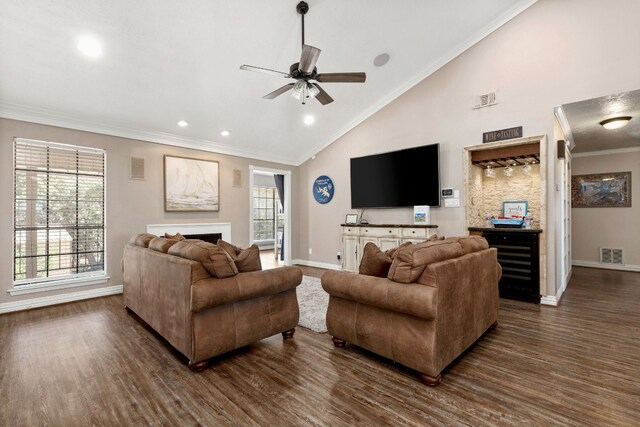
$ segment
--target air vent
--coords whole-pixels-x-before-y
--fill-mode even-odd
[[[600,248],[600,263],[609,264],[618,264],[623,265],[623,249],[619,248]]]
[[[130,162],[130,179],[135,180],[145,180],[145,159],[143,158],[131,157]]]
[[[241,170],[237,169],[234,169],[233,172],[233,187],[241,187],[242,185],[242,181],[241,176],[242,178]]]
[[[476,98],[474,109],[477,109],[486,107],[491,106],[497,104],[496,92],[489,92],[489,93],[481,95],[480,96]]]

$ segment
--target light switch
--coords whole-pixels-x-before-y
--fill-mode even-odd
[[[449,199],[445,199],[445,207],[460,207],[460,199],[458,198],[453,198]]]

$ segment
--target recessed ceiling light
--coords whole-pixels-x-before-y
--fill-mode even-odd
[[[182,120],[177,122],[178,126],[183,127],[185,127],[189,125],[190,124],[186,121]]]
[[[220,135],[225,136],[225,137],[230,135],[230,131],[226,130],[222,130],[220,133]]]
[[[102,47],[99,41],[95,38],[91,36],[82,36],[78,38],[77,44],[77,48],[86,56],[92,58],[97,58],[101,55],[102,51]]]
[[[315,117],[311,115],[308,115],[304,117],[304,123],[307,125],[312,125],[315,121]]]
[[[387,64],[390,59],[390,55],[386,53],[379,54],[381,55],[376,56],[373,62],[376,67],[380,67],[385,65],[386,64]]]
[[[616,117],[604,120],[599,123],[605,128],[609,130],[621,128],[628,124],[632,117],[628,116],[622,116],[620,117]]]

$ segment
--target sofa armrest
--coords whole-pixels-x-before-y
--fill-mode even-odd
[[[191,288],[191,312],[197,312],[209,308],[279,293],[296,288],[302,281],[302,271],[297,267],[290,266],[273,269],[244,273],[240,273],[234,276],[222,279],[214,278],[208,278],[194,283]]]
[[[381,278],[340,271],[328,271],[323,274],[321,281],[324,290],[333,296],[392,311],[404,313],[426,319],[433,319],[436,315],[436,305],[437,289],[419,284],[413,283],[407,284],[395,282],[385,278]]]

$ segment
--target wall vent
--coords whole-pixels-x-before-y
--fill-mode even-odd
[[[135,180],[145,180],[145,159],[143,158],[131,157],[130,162],[130,179]]]
[[[481,95],[476,98],[475,103],[474,109],[477,109],[490,106],[497,104],[497,100],[496,93],[494,90],[494,92],[490,92],[486,94]]]
[[[233,187],[242,187],[242,177],[241,170],[237,169],[234,169],[233,172]]]
[[[625,263],[623,263],[623,249],[619,248],[600,248],[600,263],[609,264],[617,264],[621,265]]]

